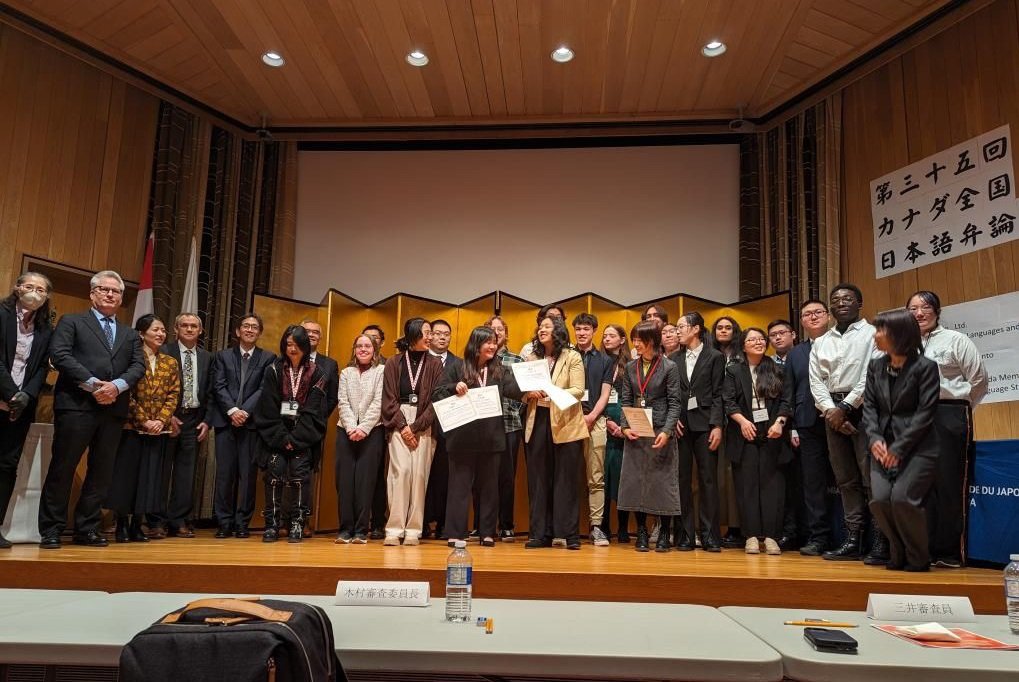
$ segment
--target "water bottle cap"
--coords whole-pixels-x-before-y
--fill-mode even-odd
[[[464,540],[456,540],[455,543],[455,548],[458,549],[463,549],[467,547],[467,542]],[[1019,555],[1016,555],[1018,560],[1019,559]]]

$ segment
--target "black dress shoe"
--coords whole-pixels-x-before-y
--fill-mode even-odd
[[[826,551],[826,545],[819,541],[810,541],[799,549],[799,553],[804,556],[820,556]]]
[[[904,572],[930,572],[930,564],[915,565],[905,564],[903,568]]]
[[[262,542],[266,543],[270,543],[278,541],[278,529],[269,527],[264,530],[262,537]]]
[[[62,547],[62,544],[59,535],[47,535],[42,537],[39,546],[42,549],[58,549]]]
[[[7,549],[12,547],[12,543],[4,537],[2,533],[0,533],[0,549]]]
[[[368,537],[372,540],[379,540],[384,539],[385,535],[384,530],[379,528],[371,530]]]
[[[713,553],[719,553],[722,549],[722,545],[718,542],[714,540],[702,540],[701,548],[705,551]]]
[[[884,534],[876,530],[873,544],[871,550],[863,560],[864,565],[884,565],[888,563],[890,557],[888,541]]]
[[[250,532],[247,526],[239,526],[235,534],[236,538],[244,539],[250,537]]]
[[[671,544],[669,538],[669,533],[660,532],[655,548],[655,552],[664,553],[671,551]]]
[[[539,538],[531,538],[526,541],[524,545],[525,549],[542,548],[549,547],[553,546],[550,540]]]
[[[581,542],[579,537],[571,537],[566,540],[566,546],[567,550],[571,550],[576,551],[581,549]]]
[[[649,552],[649,534],[646,527],[640,526],[637,531],[637,537],[635,545],[635,550],[638,552]]]
[[[631,540],[629,533],[624,530],[617,533],[617,543],[622,544],[629,544]]]
[[[73,536],[73,543],[76,545],[92,547],[106,547],[109,545],[107,539],[94,530],[92,530],[85,533],[80,533]]]
[[[515,542],[516,538],[514,530],[510,529],[504,529],[499,533],[499,537],[502,542]]]
[[[779,548],[784,552],[791,552],[799,549],[799,544],[795,537],[789,536],[782,536],[778,542]]]
[[[859,532],[850,532],[842,545],[836,549],[824,553],[823,558],[827,560],[840,561],[849,561],[860,560],[862,557],[862,551],[861,546],[862,538]]]
[[[232,536],[232,530],[227,526],[220,526],[217,530],[214,537],[218,539],[228,538]]]
[[[745,547],[746,543],[746,539],[740,534],[729,533],[721,539],[721,546],[728,549],[741,549]]]
[[[126,522],[122,523],[118,518],[114,535],[116,543],[125,543],[129,542],[128,530]]]

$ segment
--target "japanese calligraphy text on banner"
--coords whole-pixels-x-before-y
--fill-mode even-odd
[[[1015,228],[1018,203],[1015,196],[1016,185],[1009,126],[1005,125],[876,179],[870,182],[876,278],[880,278],[928,265],[1016,239],[1019,235]]]

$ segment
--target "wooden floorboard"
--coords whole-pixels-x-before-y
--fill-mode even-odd
[[[475,596],[492,598],[590,600],[768,606],[864,610],[869,592],[968,595],[978,613],[1004,613],[1000,572],[986,569],[936,569],[924,574],[893,572],[855,562],[831,562],[790,552],[779,557],[747,555],[735,549],[712,555],[701,551],[637,554],[630,545],[596,548],[586,543],[580,552],[558,548],[525,550],[522,541],[484,548],[471,544],[475,573]],[[380,541],[361,546],[333,544],[331,536],[318,536],[297,544],[263,544],[257,535],[245,540],[212,538],[212,531],[200,531],[196,539],[172,539],[94,549],[65,544],[61,550],[41,550],[31,544],[0,552],[0,587],[237,593],[333,594],[338,579],[428,580],[435,595],[443,594],[446,544],[428,541],[417,547],[383,547]]]

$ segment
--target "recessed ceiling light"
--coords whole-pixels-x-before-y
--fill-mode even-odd
[[[429,63],[428,57],[423,52],[416,50],[406,54],[406,61],[410,64],[416,67],[423,67]]]
[[[265,64],[274,67],[280,67],[285,64],[285,60],[279,53],[272,51],[268,51],[263,54],[261,58]]]
[[[724,53],[727,49],[724,43],[716,39],[709,42],[703,46],[701,51],[704,56],[709,57],[715,57]]]
[[[552,51],[551,56],[552,60],[558,63],[566,63],[572,60],[575,55],[574,51],[565,46],[561,46]]]

